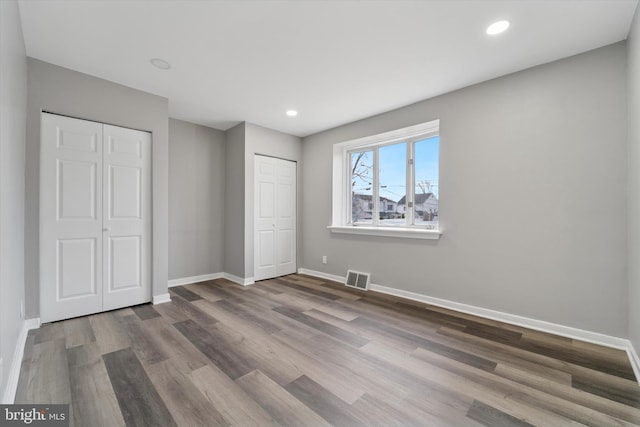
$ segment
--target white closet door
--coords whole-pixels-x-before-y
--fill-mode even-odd
[[[103,221],[104,279],[103,309],[108,310],[148,302],[151,298],[150,274],[151,268],[150,240],[151,232],[151,170],[150,163],[151,137],[149,133],[107,125],[104,125],[104,187],[103,195],[104,217]]]
[[[296,163],[275,158],[276,162],[276,247],[277,251],[276,258],[276,272],[277,276],[292,274],[296,272]]]
[[[255,155],[255,164],[254,208],[255,214],[254,245],[254,280],[262,280],[296,272],[296,163],[285,160]]]
[[[102,172],[102,124],[43,113],[41,122],[42,138],[40,179],[41,183],[40,213],[41,217],[40,248],[41,266],[40,275],[41,297],[41,321],[48,322],[102,311]]]
[[[41,139],[41,211],[40,252],[41,322],[49,322],[147,302],[151,300],[151,241],[151,137],[149,133],[50,114],[43,113]]]
[[[254,240],[254,280],[261,280],[277,276],[276,258],[276,213],[275,209],[276,173],[275,159],[261,156],[255,156],[255,171],[254,202],[255,221]]]

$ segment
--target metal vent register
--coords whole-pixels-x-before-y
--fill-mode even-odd
[[[368,290],[370,279],[370,274],[351,270],[348,270],[345,283],[346,286],[355,288],[363,290]]]

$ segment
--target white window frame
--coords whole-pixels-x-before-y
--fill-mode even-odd
[[[375,148],[396,143],[407,142],[408,159],[413,159],[414,142],[439,135],[439,119],[428,122],[366,137],[334,144],[333,151],[332,220],[332,224],[328,227],[332,232],[341,233],[424,239],[438,239],[442,233],[440,222],[438,222],[438,229],[434,230],[415,225],[395,226],[379,226],[377,215],[372,215],[372,224],[359,224],[355,225],[351,223],[351,153],[374,148],[374,165],[372,200],[374,204],[374,213],[379,212],[378,175],[378,152]],[[414,209],[409,207],[409,203],[413,204],[415,175],[413,162],[407,165],[407,188],[406,195],[407,207],[405,215],[409,215],[408,224],[414,224]]]

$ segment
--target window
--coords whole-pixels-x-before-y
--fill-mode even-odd
[[[438,225],[439,217],[439,120],[334,145],[333,216],[332,231],[336,232],[420,238],[438,238],[440,234]]]

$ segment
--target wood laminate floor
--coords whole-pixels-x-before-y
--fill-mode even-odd
[[[615,426],[640,425],[640,390],[625,352],[594,345],[371,292],[365,293],[307,276],[293,275],[242,288],[223,279],[171,288],[172,302],[155,306],[144,305],[44,325],[28,335],[15,403],[70,403],[73,426],[282,426],[393,426],[416,425],[441,426]]]

